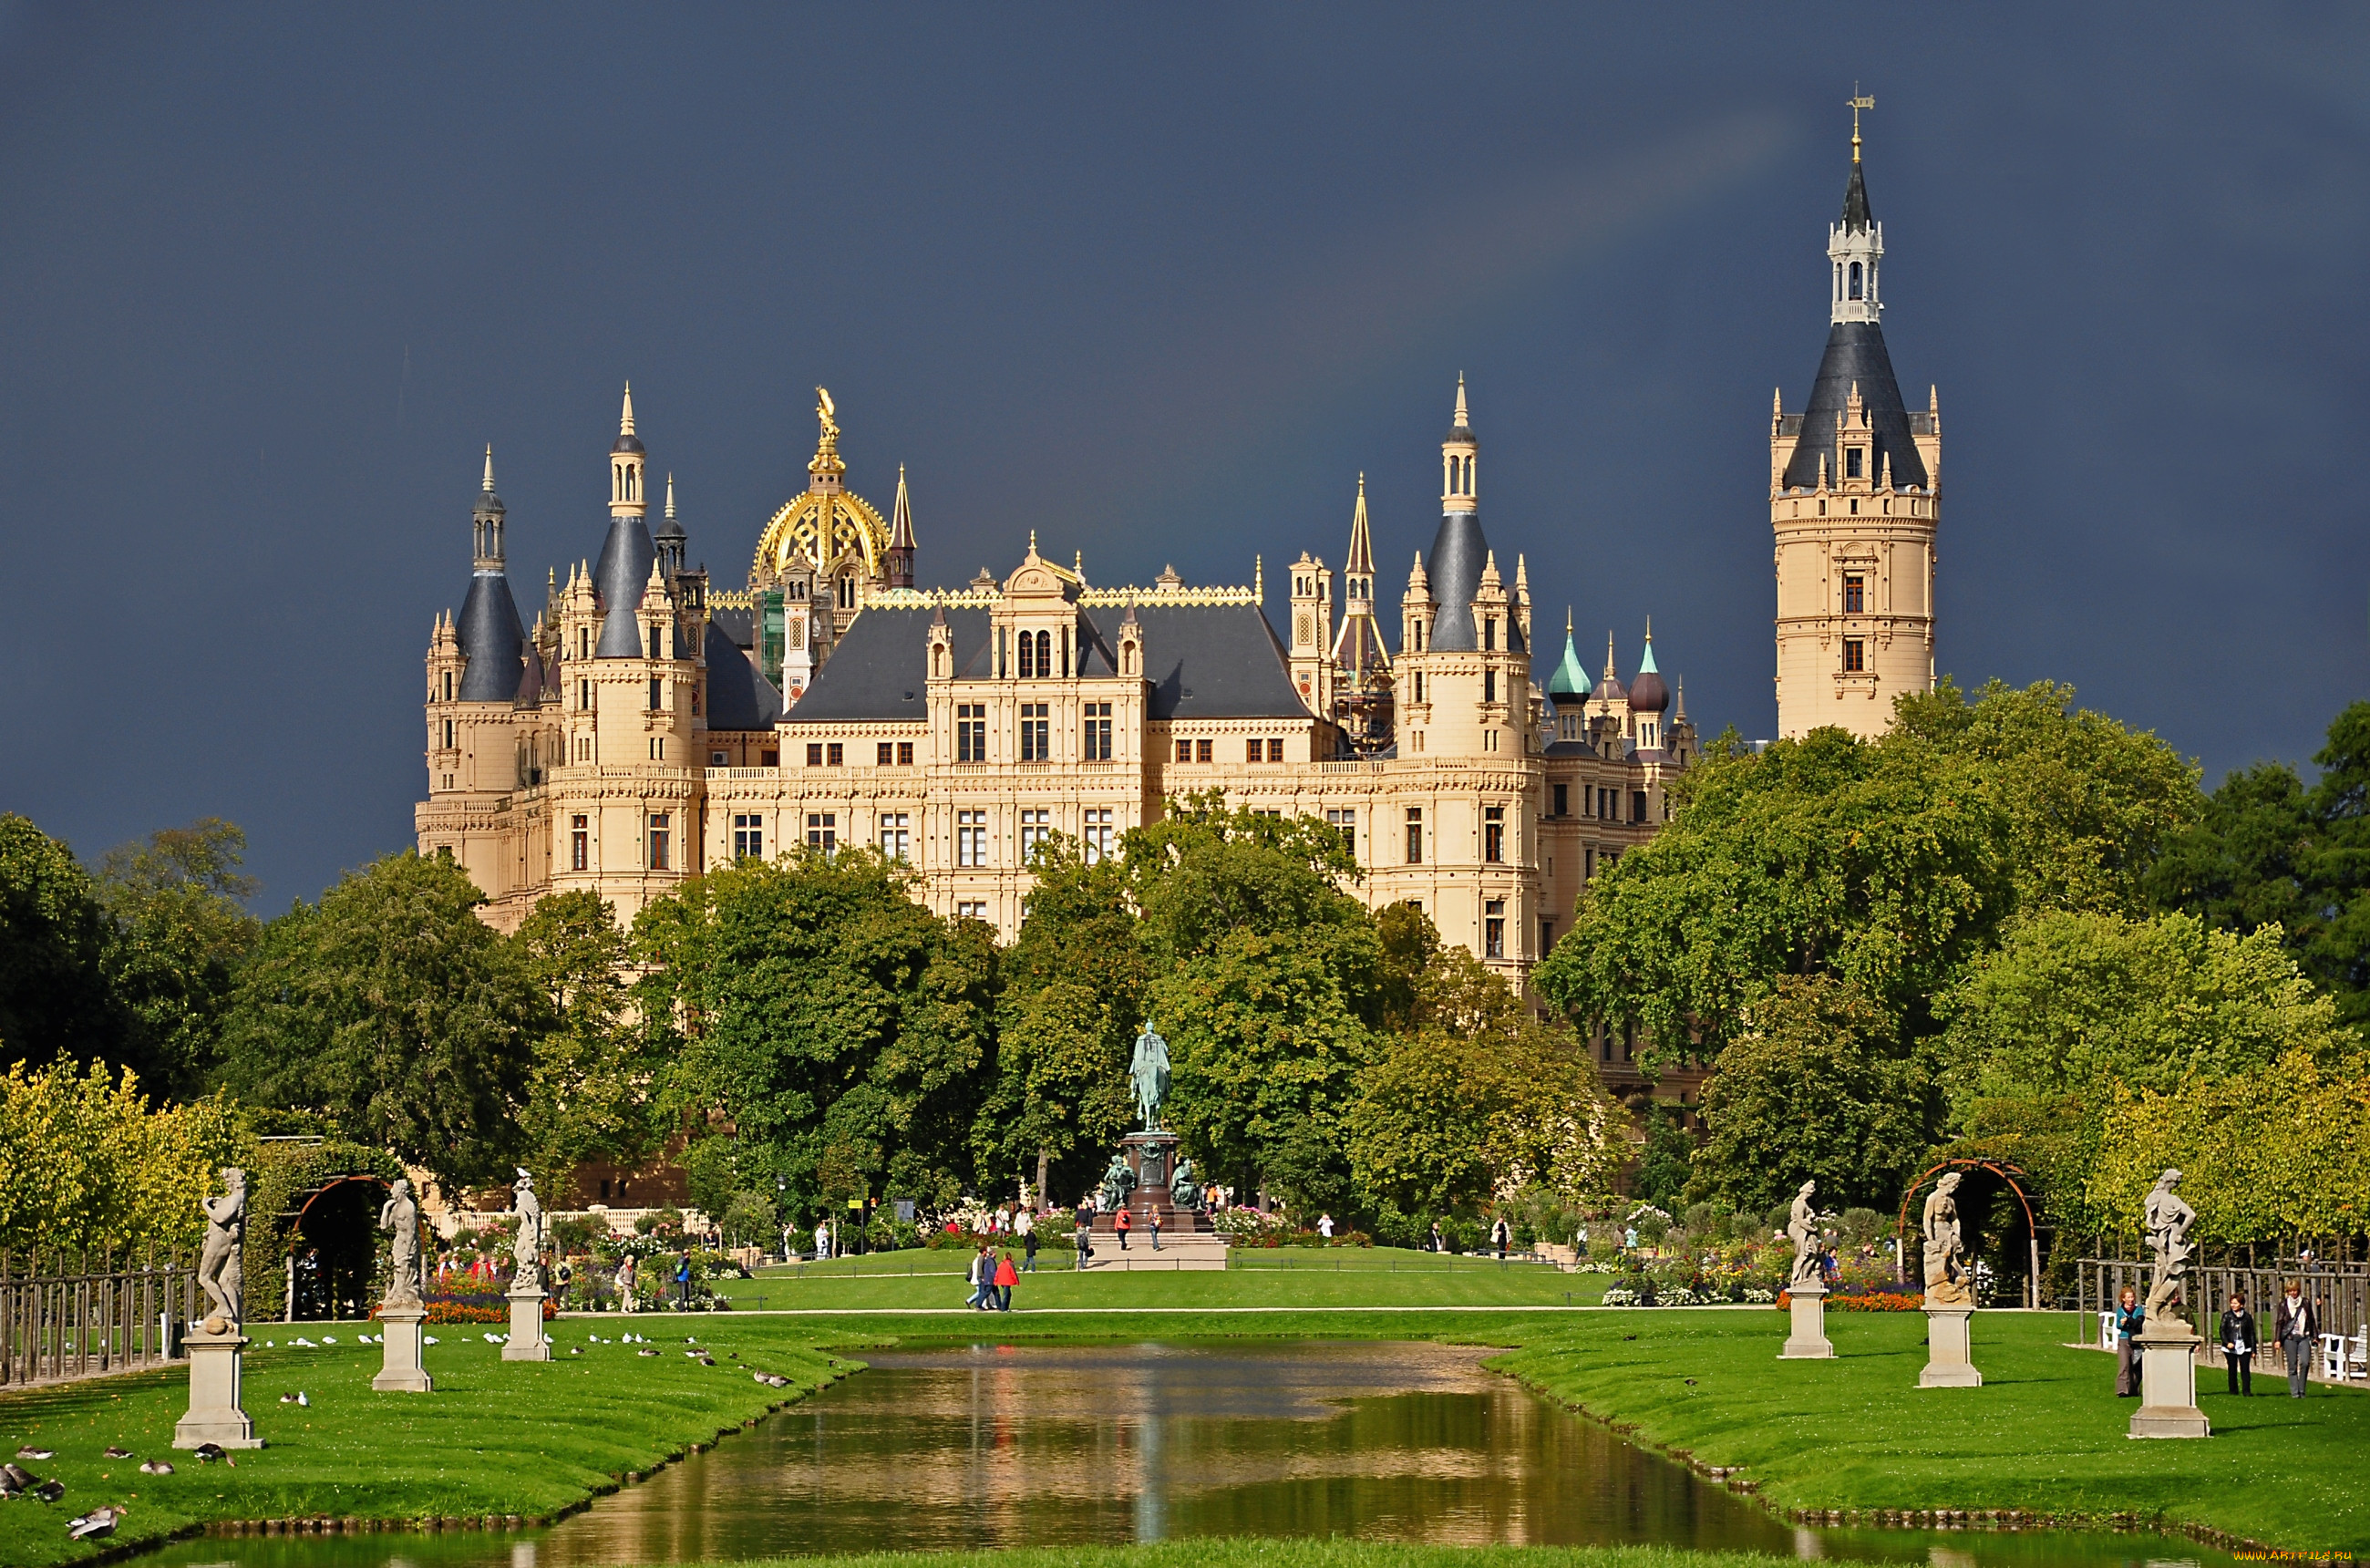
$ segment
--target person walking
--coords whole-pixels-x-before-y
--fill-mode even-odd
[[[687,1250],[679,1254],[673,1278],[678,1291],[678,1308],[682,1310],[688,1310],[691,1304],[692,1271],[690,1253]]]
[[[2319,1331],[2318,1314],[2312,1304],[2303,1299],[2300,1280],[2289,1280],[2283,1298],[2275,1310],[2274,1333],[2285,1355],[2291,1395],[2295,1398],[2306,1397],[2312,1355]]]
[[[827,1261],[831,1254],[831,1238],[827,1220],[819,1220],[814,1235],[814,1254],[816,1261]]]
[[[1007,1313],[1011,1310],[1012,1290],[1018,1280],[1018,1273],[1007,1250],[997,1261],[991,1281],[998,1297],[998,1309]]]
[[[569,1306],[569,1296],[572,1279],[572,1270],[564,1257],[558,1263],[556,1273],[556,1297],[558,1309],[566,1310]]]
[[[1036,1273],[1040,1239],[1035,1227],[1032,1223],[1023,1232],[1024,1259],[1021,1268],[1024,1273]]]
[[[1089,1204],[1082,1198],[1074,1214],[1075,1235],[1074,1241],[1076,1256],[1076,1268],[1083,1269],[1093,1257],[1091,1240],[1092,1233],[1093,1211]]]
[[[992,1272],[987,1246],[977,1244],[966,1268],[966,1283],[972,1288],[965,1306],[974,1309],[986,1309],[992,1285]]]
[[[1446,1252],[1445,1239],[1439,1223],[1436,1219],[1432,1225],[1427,1241],[1427,1250],[1436,1254]]]
[[[1123,1204],[1117,1209],[1114,1219],[1114,1228],[1120,1249],[1124,1253],[1128,1249],[1128,1237],[1133,1223],[1130,1209]]]
[[[638,1273],[638,1259],[629,1253],[621,1260],[616,1274],[616,1289],[619,1298],[621,1310],[628,1313],[637,1311],[636,1290]]]
[[[1150,1236],[1151,1250],[1156,1252],[1160,1251],[1161,1212],[1158,1204],[1147,1204],[1147,1221]]]
[[[2254,1320],[2238,1294],[2233,1292],[2219,1322],[2219,1342],[2225,1359],[2230,1394],[2251,1396],[2251,1356],[2259,1342]]]
[[[1320,1214],[1317,1228],[1321,1238],[1329,1243],[1334,1232],[1334,1224],[1329,1213]]]
[[[2121,1293],[2114,1320],[2117,1362],[2115,1391],[2117,1398],[2136,1397],[2140,1394],[2140,1372],[2135,1357],[2134,1339],[2145,1325],[2145,1312],[2137,1304],[2135,1292],[2127,1286]]]
[[[1492,1240],[1498,1261],[1505,1262],[1510,1239],[1510,1228],[1502,1215],[1495,1222],[1492,1228]]]

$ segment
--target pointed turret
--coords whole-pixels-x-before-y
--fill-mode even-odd
[[[500,701],[511,699],[518,689],[526,639],[506,577],[503,535],[505,508],[493,489],[492,463],[489,445],[483,483],[472,513],[473,572],[470,586],[453,634],[466,663],[455,696],[462,701]]]
[[[653,535],[658,570],[665,579],[671,580],[684,570],[687,541],[687,536],[677,517],[673,474],[669,472],[666,478],[665,499],[662,521]]]
[[[636,434],[629,384],[622,406],[619,433],[610,455],[612,472],[611,524],[597,562],[592,570],[592,582],[604,618],[595,651],[597,658],[641,658],[646,651],[636,616],[657,559],[657,548],[645,521],[646,505],[643,500],[644,447]]]
[[[1646,628],[1644,651],[1639,673],[1628,690],[1628,701],[1633,713],[1661,714],[1669,705],[1669,690],[1659,672],[1654,652],[1650,617]]]
[[[1430,555],[1429,576],[1438,609],[1426,647],[1468,651],[1479,646],[1470,606],[1490,549],[1478,520],[1477,481],[1478,441],[1469,424],[1464,379],[1460,373],[1451,431],[1442,444],[1444,481],[1443,519]]]
[[[901,464],[892,513],[891,537],[885,551],[884,574],[886,584],[892,588],[911,588],[914,584],[914,560],[916,548],[904,466]]]
[[[1367,694],[1365,687],[1389,669],[1389,660],[1375,611],[1372,545],[1363,475],[1360,474],[1344,571],[1344,614],[1331,649],[1333,661],[1343,680],[1338,688],[1344,702],[1353,706]]]
[[[1561,658],[1547,680],[1547,694],[1559,710],[1585,702],[1594,687],[1577,655],[1571,613],[1568,606],[1566,640]]]

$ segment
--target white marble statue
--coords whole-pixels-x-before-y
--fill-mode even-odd
[[[1812,1200],[1816,1186],[1815,1181],[1804,1181],[1790,1206],[1787,1233],[1796,1248],[1790,1279],[1795,1284],[1823,1280],[1822,1222],[1835,1216],[1819,1213]]]
[[[2197,1217],[2193,1209],[2176,1192],[2182,1174],[2177,1168],[2164,1170],[2145,1201],[2144,1222],[2152,1257],[2152,1283],[2146,1305],[2146,1328],[2152,1329],[2161,1325],[2185,1331],[2190,1327],[2180,1312],[2189,1263],[2195,1251],[2187,1238]]]
[[[416,1306],[421,1303],[422,1282],[418,1239],[419,1211],[407,1179],[395,1179],[378,1220],[379,1228],[392,1231],[389,1280],[382,1304],[387,1306]]]
[[[1973,1300],[1968,1286],[1961,1224],[1954,1195],[1962,1179],[1957,1171],[1943,1174],[1925,1205],[1923,1214],[1925,1304],[1928,1306],[1972,1306]]]
[[[533,1187],[533,1177],[523,1168],[519,1168],[514,1189],[514,1208],[519,1221],[513,1247],[514,1269],[513,1289],[531,1288],[540,1284],[540,1258],[544,1239],[544,1208]]]
[[[206,1332],[218,1334],[236,1332],[243,1321],[243,1244],[247,1183],[246,1171],[237,1168],[226,1168],[222,1171],[227,1193],[221,1197],[203,1196],[201,1203],[208,1223],[199,1263],[198,1283],[214,1309],[203,1324]]]

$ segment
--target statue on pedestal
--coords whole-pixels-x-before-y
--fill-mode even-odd
[[[540,1287],[540,1259],[544,1239],[544,1208],[534,1188],[532,1175],[523,1168],[517,1168],[517,1180],[514,1185],[514,1210],[518,1217],[518,1227],[513,1245],[514,1269],[513,1290]]]
[[[222,1171],[227,1193],[221,1197],[204,1196],[200,1200],[208,1223],[198,1268],[198,1282],[213,1309],[202,1325],[205,1332],[218,1335],[237,1332],[243,1321],[243,1262],[244,1212],[247,1197],[246,1171],[237,1168],[226,1168]]]
[[[2153,1332],[2160,1328],[2176,1332],[2193,1332],[2180,1311],[2190,1261],[2195,1252],[2187,1237],[2197,1217],[2193,1209],[2176,1192],[2182,1174],[2177,1168],[2164,1170],[2145,1201],[2144,1222],[2153,1262],[2153,1281],[2146,1306],[2146,1330]]]
[[[1923,1209],[1925,1303],[1929,1306],[1973,1306],[1960,1219],[1954,1195],[1962,1179],[1956,1171],[1943,1174]]]
[[[1170,1184],[1171,1202],[1179,1210],[1198,1211],[1203,1206],[1205,1194],[1197,1178],[1190,1157],[1180,1157]]]
[[[1835,1216],[1819,1213],[1812,1200],[1816,1186],[1815,1181],[1804,1181],[1790,1206],[1787,1233],[1796,1248],[1790,1277],[1791,1283],[1824,1282],[1822,1232],[1822,1223]]]
[[[397,1178],[393,1182],[378,1220],[378,1228],[391,1230],[390,1275],[382,1304],[388,1307],[417,1306],[422,1299],[422,1285],[418,1241],[419,1210],[407,1179]]]
[[[1147,1020],[1136,1040],[1130,1072],[1132,1090],[1146,1132],[1159,1130],[1157,1113],[1170,1084],[1170,1059],[1165,1040],[1152,1029]]]
[[[1124,1204],[1135,1184],[1135,1177],[1128,1163],[1125,1151],[1115,1153],[1102,1179],[1099,1189],[1104,1212],[1113,1211]]]

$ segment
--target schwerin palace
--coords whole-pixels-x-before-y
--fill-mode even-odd
[[[589,888],[625,918],[703,870],[791,848],[871,846],[912,865],[929,907],[1017,932],[1036,843],[1061,833],[1104,855],[1175,796],[1211,790],[1250,811],[1309,815],[1340,825],[1365,872],[1354,891],[1375,907],[1409,901],[1490,966],[1518,982],[1566,928],[1587,880],[1657,830],[1670,782],[1696,758],[1697,734],[1657,668],[1650,630],[1636,671],[1585,673],[1569,626],[1542,687],[1525,561],[1493,550],[1478,513],[1478,444],[1461,379],[1442,451],[1442,518],[1431,548],[1413,560],[1387,637],[1361,480],[1340,571],[1305,550],[1283,574],[1281,625],[1269,617],[1263,571],[1248,586],[1100,585],[1030,542],[1010,571],[948,590],[915,587],[916,536],[903,470],[887,516],[847,486],[836,409],[825,393],[807,484],[759,530],[745,587],[727,592],[689,568],[670,481],[656,529],[629,389],[607,464],[609,523],[595,560],[550,576],[533,627],[523,626],[509,583],[490,453],[474,518],[475,573],[460,614],[437,618],[426,658],[429,796],[416,810],[419,851],[454,859],[489,895],[488,919],[509,929],[545,894]],[[1828,235],[1831,337],[1804,412],[1772,411],[1769,501],[1775,545],[1779,732],[1882,730],[1897,693],[1931,686],[1939,415],[1905,409],[1882,341],[1877,288],[1883,234],[1870,214],[1856,133],[1845,210]]]

